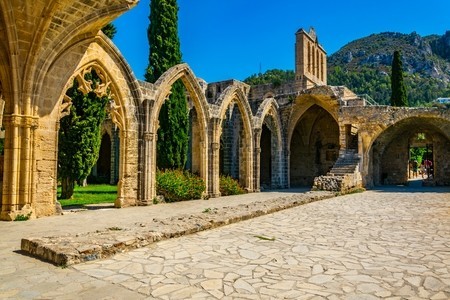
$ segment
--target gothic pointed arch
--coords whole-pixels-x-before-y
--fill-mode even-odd
[[[109,91],[112,99],[107,107],[113,123],[119,128],[119,137],[118,191],[115,206],[122,207],[136,205],[138,200],[138,184],[139,130],[139,122],[141,114],[141,101],[142,96],[139,84],[128,65],[115,46],[100,32],[93,42],[82,41],[68,48],[56,58],[44,79],[42,85],[35,91],[41,96],[35,98],[34,106],[39,108],[35,113],[39,118],[39,126],[36,130],[37,136],[48,137],[48,139],[40,139],[35,142],[36,148],[49,153],[57,153],[57,144],[46,142],[57,140],[59,119],[70,109],[70,99],[65,94],[75,78],[79,81],[81,87],[89,88],[89,83],[84,82],[84,74],[93,70],[101,77],[102,83],[95,92],[103,94]],[[41,186],[36,190],[35,201],[52,201],[48,198],[40,194],[51,190],[56,196],[56,162],[44,155],[36,155],[36,173],[34,185]],[[51,215],[50,204],[38,206],[46,207],[46,211],[37,211],[38,215]]]
[[[282,126],[281,119],[279,115],[279,105],[273,97],[267,97],[260,105],[254,119],[255,151],[255,175],[254,173],[255,181],[254,185],[257,190],[261,186],[268,188],[279,188],[284,186],[284,179],[281,175],[282,173],[282,158],[283,154],[282,131]]]
[[[49,16],[46,18],[36,18],[35,23],[36,29],[33,33],[34,39],[26,59],[27,64],[24,73],[24,77],[31,85],[24,88],[31,94],[40,94],[36,90],[40,88],[39,82],[42,82],[54,63],[63,53],[67,53],[69,49],[78,46],[78,53],[84,53],[82,46],[86,46],[94,42],[99,42],[97,37],[102,36],[101,28],[108,23],[137,4],[137,1],[119,0],[114,0],[109,3],[105,3],[100,1],[80,6],[76,14],[73,14],[67,4],[57,1],[50,2],[50,5],[42,7],[36,7],[36,11],[42,10],[42,14]]]
[[[251,109],[246,97],[248,87],[244,84],[235,82],[226,88],[221,94],[215,103],[216,107],[218,107],[215,116],[222,122],[225,116],[226,112],[232,103],[236,103],[240,112],[242,116],[245,132],[251,136],[252,120],[252,114]]]
[[[317,87],[307,91],[308,93],[303,94],[300,96],[293,102],[288,124],[287,131],[287,144],[289,145],[292,139],[292,135],[298,122],[306,112],[314,106],[318,106],[327,112],[332,118],[334,122],[338,123],[340,121],[338,120],[339,104],[337,100],[336,101],[337,96],[335,94],[330,88],[334,87]]]
[[[245,84],[234,81],[232,85],[228,86],[220,95],[215,104],[215,112],[213,118],[217,122],[213,131],[213,143],[219,148],[221,137],[223,133],[223,125],[226,118],[227,111],[233,112],[235,104],[238,107],[236,112],[239,116],[243,131],[235,133],[233,135],[239,134],[239,145],[235,145],[235,149],[238,153],[238,176],[240,183],[250,192],[254,190],[253,165],[253,153],[254,149],[252,123],[252,114],[250,106],[247,100],[247,94],[249,87]],[[214,170],[213,178],[218,182],[220,170],[219,168],[220,162],[220,155],[219,151],[215,151],[213,157],[213,164],[217,164],[217,169]],[[240,129],[236,127],[231,130],[235,131]]]
[[[305,106],[308,108],[297,118],[291,121],[295,121],[291,131],[288,132],[289,136],[287,142],[288,147],[289,179],[291,187],[306,186],[311,187],[315,177],[326,174],[332,167],[337,159],[339,150],[339,125],[331,114],[321,106],[317,104]]]
[[[154,85],[155,93],[154,105],[152,111],[151,120],[158,120],[160,111],[163,104],[169,95],[173,84],[180,79],[183,83],[188,92],[188,94],[191,98],[200,120],[203,133],[207,133],[207,121],[209,118],[209,106],[204,92],[197,78],[191,69],[187,64],[179,64],[164,72]],[[152,121],[150,129],[152,131],[156,131],[157,123]]]
[[[154,92],[153,99],[150,104],[148,121],[146,125],[146,139],[149,144],[150,149],[147,155],[149,161],[145,163],[149,168],[146,181],[148,186],[145,194],[146,202],[151,201],[156,195],[156,167],[157,155],[156,151],[157,139],[156,139],[159,126],[159,114],[162,106],[169,96],[171,92],[172,86],[177,80],[181,80],[184,86],[187,91],[187,95],[192,102],[195,109],[196,117],[195,129],[199,131],[199,137],[196,137],[196,151],[198,159],[196,165],[198,165],[200,175],[208,186],[209,175],[208,174],[208,132],[209,106],[203,89],[199,80],[187,64],[179,64],[174,66],[161,75],[161,77],[154,83],[153,88]]]

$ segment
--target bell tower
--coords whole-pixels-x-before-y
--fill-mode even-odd
[[[296,32],[295,55],[296,62],[295,65],[295,78],[298,86],[304,89],[312,88],[317,85],[327,85],[327,68],[326,53],[322,46],[319,43],[314,28],[311,27],[308,33],[304,29],[300,29]]]

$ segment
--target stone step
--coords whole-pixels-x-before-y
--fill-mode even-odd
[[[334,173],[338,172],[343,173],[341,172],[348,173],[348,172],[352,173],[357,169],[355,168],[333,168],[329,171],[332,172],[336,172]]]
[[[331,169],[336,170],[334,169],[349,170],[354,169],[358,166],[356,165],[346,165],[344,166],[335,166]]]
[[[339,169],[337,168],[342,169],[355,168],[359,165],[357,164],[348,164],[344,165],[335,165],[334,164],[333,169]]]
[[[358,165],[359,162],[346,163],[338,162],[333,165],[335,166],[354,166]]]

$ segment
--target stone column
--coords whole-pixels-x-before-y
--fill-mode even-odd
[[[210,197],[220,197],[221,193],[220,192],[220,132],[219,130],[221,125],[220,123],[220,119],[214,118],[210,121],[209,134],[209,140],[211,141],[209,149],[209,174],[208,178],[209,180],[208,189],[208,193]]]
[[[137,132],[133,130],[124,130],[120,129],[120,136],[121,143],[120,150],[120,164],[118,188],[118,194],[115,203],[115,207],[125,207],[137,205],[138,193],[137,194],[138,186],[138,143]]]
[[[33,189],[32,175],[33,169],[33,158],[34,132],[37,127],[37,122],[38,118],[30,115],[21,115],[13,114],[4,116],[3,125],[5,129],[4,160],[4,176],[2,196],[2,207],[0,215],[0,219],[5,220],[14,220],[17,215],[26,215],[30,214],[30,217],[36,217],[36,213],[34,209],[33,197],[32,193]],[[25,113],[29,113],[29,109],[25,108]]]
[[[209,178],[209,171],[208,173],[210,162],[208,158],[208,150],[209,150],[207,146],[208,145],[206,141],[201,140],[199,143],[200,153],[200,175],[203,179],[205,184],[206,189],[202,195],[203,199],[205,199],[209,198],[209,194],[208,189],[210,179]],[[205,135],[205,139],[207,140],[209,136]]]
[[[246,185],[245,188],[248,193],[255,191],[254,190],[254,180],[253,173],[254,175],[253,164],[253,151],[254,153],[253,145],[251,137],[250,137],[244,146],[245,166],[245,181]]]
[[[154,108],[154,100],[145,99],[142,104],[143,108],[143,122],[141,125],[142,132],[140,148],[140,170],[141,172],[139,178],[139,192],[137,204],[142,206],[153,204],[153,200],[156,196],[156,145],[157,139],[158,121],[157,119],[152,122],[151,117],[152,111]]]
[[[143,142],[144,146],[143,155],[143,161],[142,172],[143,170],[142,183],[143,185],[142,194],[139,200],[138,205],[151,205],[153,202],[153,198],[157,197],[156,196],[156,162],[155,149],[157,140],[157,136],[155,133],[146,131],[148,132],[144,132]]]
[[[291,174],[290,165],[290,148],[288,147],[285,153],[286,153],[285,158],[285,163],[286,169],[285,167],[286,172],[286,176],[287,188],[290,188],[290,172]]]
[[[260,166],[261,161],[260,163],[261,150],[260,146],[261,136],[262,131],[261,128],[254,128],[253,132],[254,134],[254,175],[254,184],[253,182],[255,192],[260,192],[260,171],[261,173]]]

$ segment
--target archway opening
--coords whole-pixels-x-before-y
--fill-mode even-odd
[[[272,167],[273,163],[272,162],[272,154],[273,150],[272,143],[272,131],[268,128],[266,124],[263,124],[261,133],[260,146],[261,150],[260,157],[260,185],[261,189],[268,189],[272,188],[272,178],[273,174]]]
[[[206,152],[205,144],[207,140],[206,119],[204,105],[201,97],[193,86],[192,78],[188,74],[176,80],[170,85],[165,87],[164,92],[170,89],[169,93],[160,94],[156,102],[160,105],[151,113],[159,120],[152,125],[157,128],[156,157],[156,174],[155,189],[156,195],[162,195],[167,202],[195,199],[201,198],[206,190],[208,182]],[[187,188],[183,195],[176,193],[181,189],[173,185],[164,185],[168,183],[164,178],[177,177],[177,182],[184,187],[196,183],[194,188]],[[178,99],[169,98],[169,95],[177,95]]]
[[[299,118],[291,136],[290,147],[290,187],[297,187],[312,186],[315,177],[326,174],[331,169],[337,158],[339,149],[339,128],[337,123],[330,113],[318,105],[313,105]]]
[[[112,140],[109,134],[105,132],[102,136],[99,152],[98,160],[92,169],[90,176],[88,178],[88,184],[92,183],[107,184],[115,184],[111,182],[111,176],[112,164],[111,164],[113,160],[112,155],[114,155],[112,144]],[[104,126],[106,125],[104,121]]]
[[[450,137],[445,131],[441,129],[448,125],[448,121],[436,119],[430,119],[417,117],[413,117],[399,122],[385,130],[373,143],[370,151],[372,158],[368,169],[372,175],[373,185],[405,185],[409,184],[411,180],[419,181],[419,185],[450,185],[450,173],[447,171],[450,166],[448,158],[450,155]]]
[[[239,167],[242,165],[242,140],[243,132],[241,114],[238,108],[233,104],[228,107],[228,108],[225,114],[225,118],[222,122],[222,133],[220,139],[220,169],[219,171],[221,175],[229,176],[238,181],[243,186],[245,186],[245,182],[241,177],[243,168]]]
[[[201,168],[201,130],[198,118],[197,111],[190,100],[189,107],[190,107],[189,114],[189,136],[188,151],[187,160],[186,164],[185,169],[196,175],[200,176]]]
[[[119,197],[119,191],[116,185],[117,181],[111,182],[112,164],[121,159],[114,156],[119,153],[115,148],[116,140],[108,132],[118,131],[116,122],[121,117],[117,111],[118,106],[114,101],[114,94],[104,73],[94,67],[89,67],[78,74],[69,86],[63,98],[61,106],[58,146],[58,182],[60,186],[57,197],[62,205],[80,205],[102,203],[114,203]]]
[[[418,132],[409,139],[409,154],[408,173],[408,177],[410,181],[418,178],[430,180],[433,178],[433,174],[434,170],[433,165],[433,142],[426,133]]]

